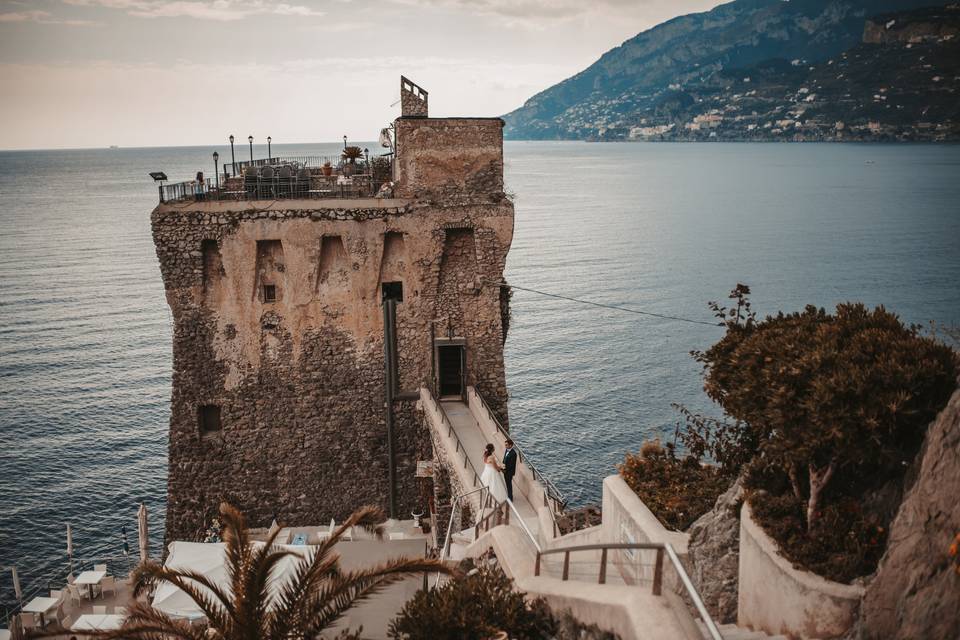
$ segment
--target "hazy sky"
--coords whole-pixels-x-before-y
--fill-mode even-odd
[[[369,140],[399,113],[399,74],[406,75],[429,91],[431,115],[500,115],[519,106],[531,95],[585,68],[607,50],[639,32],[677,15],[709,9],[721,0],[164,0],[0,0],[0,149],[76,147],[198,145],[219,142],[232,133],[243,139],[252,134],[260,141],[270,134],[275,142],[333,141],[343,136]]]

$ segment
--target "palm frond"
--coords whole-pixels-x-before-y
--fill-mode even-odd
[[[375,567],[345,572],[331,580],[312,598],[308,608],[304,615],[304,629],[307,637],[314,636],[334,623],[351,607],[377,593],[391,584],[410,576],[425,573],[441,572],[450,575],[458,575],[457,571],[434,559],[398,557],[387,561]]]

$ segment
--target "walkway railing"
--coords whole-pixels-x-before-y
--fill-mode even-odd
[[[547,496],[555,502],[555,506],[554,511],[561,512],[566,505],[567,500],[560,490],[544,475],[537,468],[531,461],[518,444],[514,441],[514,446],[520,458],[530,470],[536,480],[537,480],[545,487]],[[513,439],[509,433],[502,425],[480,392],[473,388],[473,391],[489,417],[503,437]]]
[[[470,460],[466,450],[462,444],[450,420],[442,406],[433,396],[431,392],[425,388],[421,388],[421,398],[438,417],[442,426],[446,427],[447,431],[447,437],[452,437],[455,442],[455,454],[461,454],[463,459],[463,468],[468,469],[472,472],[473,482],[472,486],[476,487],[480,486],[480,476]]]
[[[540,577],[542,556],[554,554],[564,554],[562,580],[569,580],[570,557],[572,553],[592,551],[601,551],[601,556],[598,569],[598,584],[606,584],[608,550],[656,550],[656,557],[652,587],[652,595],[661,596],[663,587],[664,557],[669,560],[677,574],[684,589],[706,628],[711,640],[723,640],[721,633],[713,620],[671,545],[667,543],[597,543],[599,544],[580,545],[548,549],[544,550],[538,549],[536,560],[534,575]]]

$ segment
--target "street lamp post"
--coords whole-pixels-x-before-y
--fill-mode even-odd
[[[271,145],[272,137],[268,135],[267,139],[268,143],[268,159],[272,159]]]
[[[215,164],[216,187],[219,194],[219,187],[220,189],[219,180],[219,170],[218,166],[219,154],[216,150],[212,153]]]
[[[235,161],[234,148],[234,137],[232,134],[229,136],[229,140],[231,148],[231,171],[232,177],[236,175]]]
[[[251,166],[253,162],[253,152],[252,147],[253,137],[251,134],[248,138],[250,152],[250,156]]]

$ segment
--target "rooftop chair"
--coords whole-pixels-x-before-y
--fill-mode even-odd
[[[269,165],[264,165],[260,170],[258,188],[258,197],[263,199],[276,197],[274,186],[274,171],[273,167]]]
[[[103,605],[93,605],[92,608],[92,614],[97,615],[107,615],[107,607]]]
[[[117,590],[114,576],[108,576],[103,578],[100,584],[100,588],[101,594],[105,596],[107,591],[116,596]]]
[[[279,197],[291,197],[294,184],[294,173],[292,169],[289,165],[283,165],[278,172]]]
[[[310,189],[311,179],[311,175],[310,170],[306,167],[301,167],[297,173],[296,186],[296,193],[298,197],[306,197]]]
[[[67,583],[69,584],[73,584],[76,580],[75,576],[71,573],[67,575]]]
[[[83,593],[78,586],[70,583],[67,587],[67,590],[70,600],[78,605],[82,604],[83,597]]]

